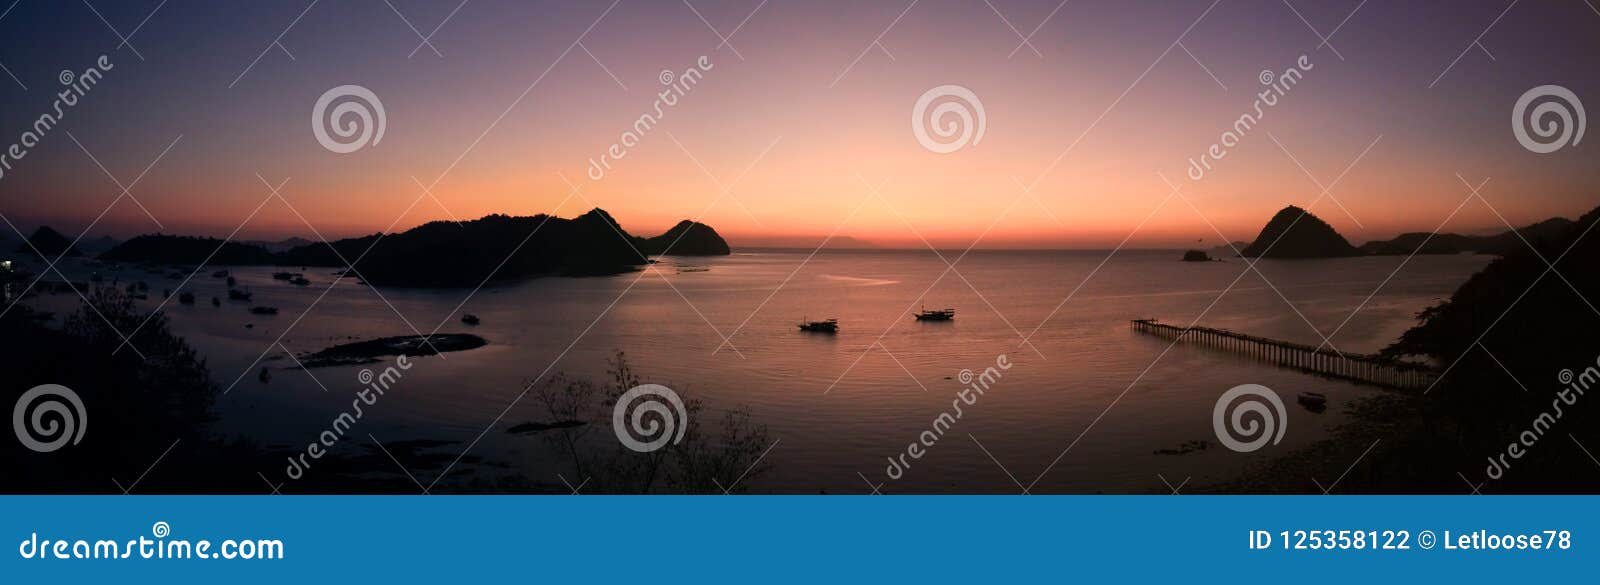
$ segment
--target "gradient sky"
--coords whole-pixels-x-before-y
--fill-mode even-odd
[[[85,229],[121,191],[71,139],[75,137],[124,184],[182,136],[131,192],[170,233],[228,236],[270,195],[256,174],[278,185],[293,207],[271,200],[238,231],[240,240],[313,235],[296,210],[328,239],[492,213],[574,215],[603,206],[634,233],[653,235],[680,219],[699,217],[738,244],[833,232],[885,245],[963,247],[1111,247],[1138,228],[1130,245],[1149,247],[1222,241],[1252,239],[1268,217],[1285,204],[1309,205],[1321,192],[1295,161],[1326,185],[1371,144],[1371,150],[1313,210],[1355,242],[1435,228],[1460,205],[1447,230],[1478,233],[1504,224],[1457,178],[1488,182],[1481,194],[1512,224],[1579,214],[1600,203],[1594,137],[1546,156],[1523,150],[1511,131],[1511,106],[1530,87],[1559,83],[1600,108],[1600,14],[1583,2],[1528,0],[1517,3],[1464,54],[1510,2],[1290,0],[1263,1],[1161,2],[990,0],[840,2],[623,0],[603,17],[610,2],[469,1],[431,38],[442,57],[417,42],[457,8],[456,1],[342,0],[274,2],[167,1],[129,40],[143,59],[119,41],[157,8],[160,0],[89,0],[110,26],[84,3],[19,0],[0,21],[0,61],[23,85],[0,76],[0,146],[8,146],[51,103],[61,69],[81,70],[106,53],[116,68],[0,181],[0,212],[24,229],[47,222],[72,236]],[[309,128],[312,106],[325,90],[345,83],[368,87],[382,99],[388,121],[382,142],[345,156],[321,148]],[[987,126],[982,142],[951,154],[929,153],[911,134],[910,113],[918,95],[943,83],[967,86],[982,100]],[[1184,171],[1252,103],[1262,69],[1284,70],[1304,53],[1315,67],[1206,178],[1192,182]],[[683,71],[705,54],[715,67],[601,182],[588,179],[586,169],[653,101],[661,70]],[[160,229],[132,200],[123,199],[89,233],[125,237]],[[1184,199],[1170,198],[1162,174],[1182,188]],[[1333,53],[1309,27],[1332,36]],[[718,194],[748,167],[729,196]],[[1033,53],[1011,28],[1032,36]],[[304,17],[263,53],[304,9]],[[563,175],[583,190],[572,198]],[[428,199],[416,183],[437,185]]]

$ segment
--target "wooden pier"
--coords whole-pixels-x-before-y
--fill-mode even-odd
[[[1131,321],[1131,328],[1135,331],[1177,341],[1193,343],[1224,350],[1281,366],[1327,377],[1403,391],[1424,391],[1437,379],[1438,373],[1429,366],[1386,358],[1376,355],[1341,353],[1312,346],[1205,327],[1183,327],[1164,324],[1151,318]]]

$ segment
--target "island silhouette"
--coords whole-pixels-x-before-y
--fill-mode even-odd
[[[1361,471],[1343,479],[1341,493],[1450,493],[1460,489],[1458,472],[1474,482],[1495,478],[1495,493],[1545,493],[1581,490],[1572,476],[1592,463],[1578,445],[1600,444],[1585,392],[1600,383],[1599,346],[1592,332],[1600,327],[1600,314],[1587,299],[1600,296],[1600,242],[1589,237],[1600,214],[1596,208],[1575,221],[1551,220],[1495,237],[1522,237],[1444,301],[1418,314],[1418,323],[1382,352],[1387,358],[1425,358],[1443,373],[1427,394],[1383,393],[1352,407],[1352,421],[1337,436],[1268,463],[1246,481],[1196,488],[1196,492],[1304,492],[1306,473],[1340,472],[1367,449]],[[115,441],[96,440],[61,457],[40,457],[11,442],[0,443],[0,454],[22,467],[0,484],[4,492],[103,493],[113,489],[103,475],[138,476],[142,459],[182,439],[170,470],[145,482],[141,491],[164,493],[223,493],[259,491],[258,470],[283,458],[280,448],[209,431],[218,389],[200,351],[172,332],[162,311],[148,314],[117,286],[91,287],[83,307],[52,324],[52,316],[22,304],[0,318],[0,339],[27,340],[0,354],[0,366],[15,374],[3,386],[12,393],[42,383],[62,383],[81,390],[91,407],[126,414],[97,421],[97,436],[115,436]],[[635,269],[652,254],[727,254],[727,246],[710,226],[687,221],[652,239],[628,235],[606,212],[596,209],[576,218],[488,216],[467,223],[435,222],[385,237],[360,264],[363,270],[398,282],[473,283],[474,279]],[[335,253],[354,259],[377,235],[273,251],[256,245],[190,237],[157,235],[135,238],[106,253],[106,260],[198,263],[215,250],[218,258],[269,264],[341,265]],[[443,347],[428,351],[418,338],[402,336],[359,340],[301,356],[305,367],[362,364],[397,352],[464,351],[485,343],[473,334],[441,334],[430,340]],[[376,451],[327,460],[317,479],[296,488],[311,493],[388,493],[410,489],[402,479],[370,479],[361,473],[389,457]],[[1348,242],[1302,209],[1280,211],[1261,236],[1295,242],[1295,252],[1346,255]],[[553,409],[545,419],[515,426],[511,433],[544,433],[551,442],[574,440],[609,408]],[[619,384],[558,377],[540,391],[563,397],[575,392],[598,404],[635,381],[619,360]],[[760,454],[762,428],[738,418],[731,436],[741,441],[733,468],[744,468]],[[440,441],[421,439],[388,445],[409,460]],[[1519,459],[1496,458],[1511,442],[1540,444]],[[60,234],[45,227],[29,239],[65,250]],[[614,476],[607,490],[636,493],[652,489]],[[679,465],[700,469],[704,453],[686,450]],[[133,330],[144,324],[127,342],[139,351],[116,351],[123,341],[116,330]],[[497,269],[496,256],[512,259]]]
[[[181,265],[263,265],[347,268],[370,284],[409,287],[475,287],[484,283],[545,275],[589,276],[615,274],[634,270],[655,255],[710,256],[731,254],[729,245],[711,226],[685,219],[660,236],[645,238],[629,234],[604,210],[596,208],[571,220],[550,215],[514,216],[495,214],[466,222],[433,221],[405,231],[306,244],[275,252],[260,244],[222,241],[213,238],[152,234],[135,237],[100,255],[100,260],[133,263]]]
[[[1566,238],[1575,222],[1564,218],[1553,218],[1538,223],[1492,235],[1477,236],[1446,233],[1411,232],[1402,234],[1393,239],[1368,242],[1361,247],[1364,252],[1377,255],[1443,254],[1473,253],[1495,255],[1503,255],[1526,247],[1524,240],[1532,242]]]
[[[1249,258],[1271,258],[1296,259],[1347,257],[1361,255],[1361,251],[1353,246],[1326,222],[1302,208],[1291,205],[1277,212],[1267,223],[1254,241],[1240,252],[1241,256]]]
[[[52,259],[59,256],[78,256],[82,253],[74,246],[72,241],[57,231],[47,226],[40,226],[25,241],[16,248],[16,252],[33,255],[42,255],[48,259]]]

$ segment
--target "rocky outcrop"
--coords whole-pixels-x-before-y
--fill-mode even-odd
[[[76,256],[80,253],[74,248],[71,240],[48,226],[41,226],[34,231],[27,241],[19,245],[16,250],[18,252],[45,256],[52,260],[59,255]]]
[[[649,255],[671,255],[694,256],[728,255],[732,252],[725,240],[711,227],[697,222],[683,220],[662,235],[642,240],[641,251]]]
[[[1360,255],[1362,253],[1328,224],[1308,211],[1295,206],[1289,206],[1275,214],[1252,243],[1241,252],[1241,256],[1290,259],[1330,258]]]

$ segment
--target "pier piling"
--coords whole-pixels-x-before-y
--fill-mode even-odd
[[[1130,326],[1134,331],[1180,342],[1186,342],[1225,350],[1255,359],[1314,374],[1401,391],[1420,392],[1431,386],[1438,374],[1426,365],[1400,361],[1376,355],[1344,353],[1312,346],[1205,327],[1183,327],[1165,324],[1153,319],[1132,320]]]

